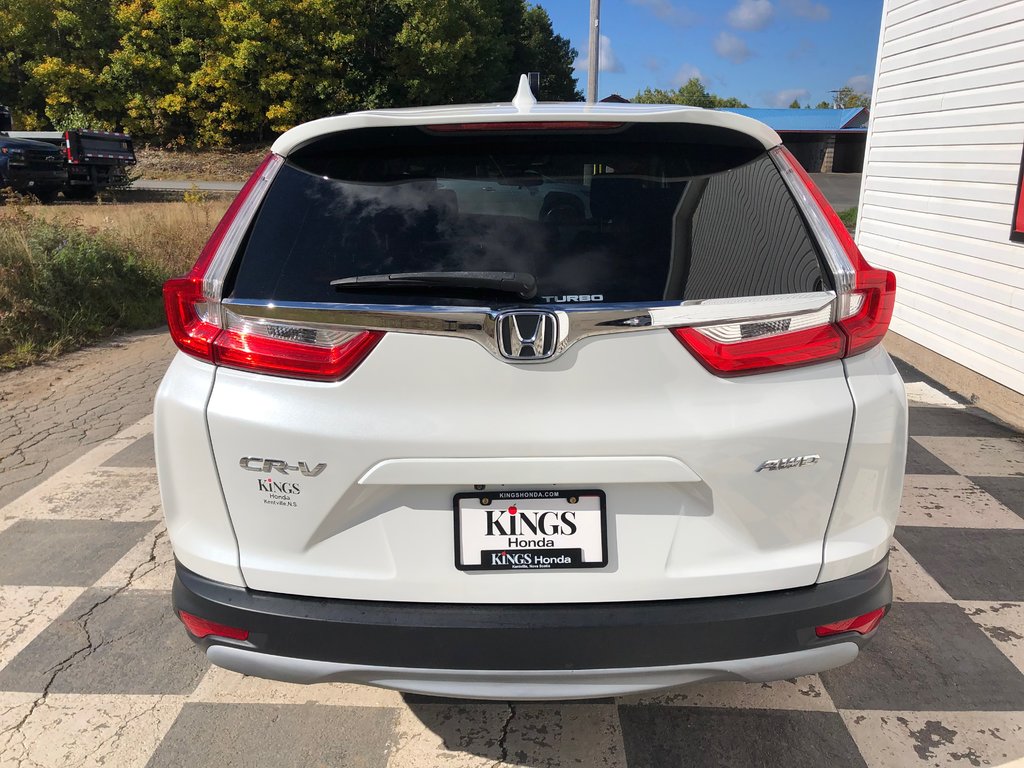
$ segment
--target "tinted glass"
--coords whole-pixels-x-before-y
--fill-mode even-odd
[[[819,257],[781,177],[764,150],[742,134],[699,126],[639,124],[624,128],[581,131],[519,131],[500,134],[433,132],[422,129],[365,129],[338,134],[294,154],[279,172],[258,214],[232,277],[231,296],[245,299],[402,304],[537,304],[571,302],[638,302],[772,294],[819,290],[824,279]],[[424,271],[503,271],[529,273],[537,279],[538,295],[531,300],[474,289],[334,289],[329,283],[338,278]]]

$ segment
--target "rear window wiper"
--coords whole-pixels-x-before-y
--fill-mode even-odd
[[[330,285],[339,290],[431,288],[478,289],[516,294],[524,299],[532,299],[537,293],[536,279],[532,274],[523,272],[462,271],[428,271],[357,276],[333,280]]]

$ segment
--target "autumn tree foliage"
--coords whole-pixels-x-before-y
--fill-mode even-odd
[[[18,127],[28,129],[81,126],[124,129],[145,140],[201,146],[218,146],[264,140],[304,120],[364,108],[510,99],[521,72],[541,71],[544,100],[578,100],[582,97],[571,69],[577,54],[566,39],[554,33],[547,11],[523,0],[0,0],[0,102],[13,107]]]

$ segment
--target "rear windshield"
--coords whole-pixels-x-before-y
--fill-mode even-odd
[[[280,170],[259,211],[229,281],[229,296],[244,299],[372,304],[451,304],[472,305],[643,302],[753,296],[821,290],[827,281],[817,249],[779,173],[763,148],[744,134],[701,126],[635,124],[601,129],[461,133],[420,128],[362,129],[338,133],[294,153]],[[524,272],[536,279],[536,296],[528,299],[482,287],[331,287],[335,279],[405,272]]]

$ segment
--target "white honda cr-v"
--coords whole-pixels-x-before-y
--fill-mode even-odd
[[[314,121],[284,134],[232,204],[191,272],[164,288],[170,332],[179,348],[156,399],[157,462],[167,523],[177,562],[174,609],[213,663],[251,675],[296,682],[351,681],[440,695],[511,699],[605,696],[713,679],[769,680],[816,672],[850,662],[877,628],[892,598],[886,558],[899,502],[906,445],[906,402],[901,379],[880,344],[893,310],[894,275],[868,265],[826,201],[771,128],[737,114],[673,106],[536,103],[525,84],[511,103],[361,112]]]

